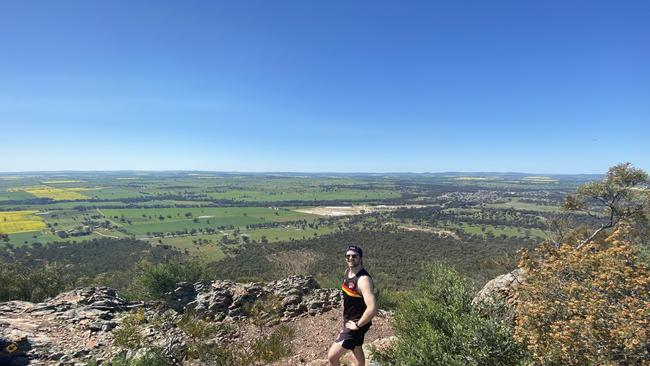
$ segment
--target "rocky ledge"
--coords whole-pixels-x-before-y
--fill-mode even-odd
[[[255,283],[243,284],[227,281],[188,283],[179,283],[175,290],[165,295],[165,301],[156,303],[131,302],[121,299],[114,289],[103,287],[82,288],[67,292],[37,304],[20,301],[0,302],[0,365],[86,365],[91,359],[101,364],[124,350],[114,345],[113,332],[134,309],[142,309],[143,319],[142,336],[145,343],[158,347],[170,355],[177,353],[184,345],[183,333],[176,326],[176,320],[184,314],[189,313],[220,324],[228,324],[233,331],[220,335],[216,342],[226,337],[235,338],[239,336],[238,325],[247,323],[253,316],[257,324],[269,326],[307,316],[320,314],[339,307],[341,303],[341,293],[335,289],[321,289],[313,278],[308,276],[292,276],[285,279],[268,283]],[[266,302],[272,302],[272,307],[254,306]]]
[[[216,321],[232,321],[243,320],[248,316],[246,307],[259,299],[273,299],[281,305],[281,314],[276,317],[269,316],[269,323],[275,323],[288,320],[306,313],[310,315],[314,315],[322,313],[340,305],[341,301],[340,291],[336,289],[321,289],[311,276],[292,276],[282,280],[271,282],[265,285],[257,283],[241,284],[229,281],[199,282],[194,284],[188,283],[179,283],[175,290],[165,295],[167,305],[178,312],[185,312],[190,311],[203,317],[212,319]]]

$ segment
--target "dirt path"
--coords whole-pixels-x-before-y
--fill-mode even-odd
[[[398,226],[398,228],[408,231],[426,232],[436,234],[440,236],[447,236],[452,237],[456,239],[460,239],[458,235],[458,234],[453,231],[444,229],[438,229],[430,228],[415,226],[406,226],[400,225],[402,226]]]
[[[106,237],[118,239],[120,238],[116,236],[108,235],[104,234],[98,231],[92,231],[95,233],[103,237]]]
[[[101,216],[112,224],[118,227],[122,227],[122,225],[117,223],[113,221],[107,216],[98,208],[96,210]]]
[[[294,329],[295,335],[292,347],[294,354],[282,360],[272,364],[274,366],[289,366],[304,365],[316,360],[327,360],[327,351],[336,337],[342,325],[342,307],[319,315],[297,318],[288,324]],[[365,343],[369,343],[382,338],[393,336],[394,332],[390,323],[391,319],[390,316],[384,313],[379,313],[372,321],[373,324],[365,338]]]

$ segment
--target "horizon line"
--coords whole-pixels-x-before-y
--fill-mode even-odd
[[[19,174],[34,174],[43,173],[47,174],[62,173],[70,174],[71,173],[168,173],[208,173],[231,174],[366,174],[370,175],[377,174],[397,175],[410,174],[418,174],[422,175],[427,174],[503,174],[553,175],[555,176],[570,175],[587,175],[592,176],[603,175],[606,173],[563,173],[535,172],[501,171],[424,171],[420,172],[410,171],[345,171],[260,171],[252,170],[248,171],[242,170],[243,171],[234,170],[230,171],[222,170],[202,170],[170,169],[158,170],[136,169],[119,169],[115,170],[36,170],[14,171],[0,171],[0,175]]]

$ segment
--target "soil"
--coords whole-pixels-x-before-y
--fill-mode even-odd
[[[327,353],[329,349],[342,327],[342,307],[319,315],[299,317],[288,323],[291,325],[295,332],[295,337],[292,345],[293,355],[271,365],[275,366],[286,366],[305,365],[316,360],[327,360]],[[391,317],[388,313],[381,311],[372,321],[373,324],[365,337],[365,343],[367,344],[376,340],[395,335],[390,323]]]

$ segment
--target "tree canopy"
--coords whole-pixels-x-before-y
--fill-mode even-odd
[[[563,208],[569,211],[581,211],[586,213],[590,216],[599,220],[600,226],[590,235],[582,240],[577,246],[578,249],[591,241],[604,230],[614,228],[620,221],[626,221],[631,224],[640,224],[646,227],[649,221],[650,194],[648,188],[650,181],[646,172],[640,169],[633,168],[630,163],[623,163],[611,167],[602,181],[586,183],[580,186],[575,194],[566,195]]]

